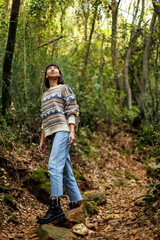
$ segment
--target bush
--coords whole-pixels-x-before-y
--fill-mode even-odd
[[[148,190],[146,196],[146,201],[153,206],[153,204],[155,209],[156,209],[160,207],[159,199],[160,197],[160,170],[159,166],[160,160],[160,123],[159,123],[154,126],[147,128],[144,129],[138,141],[136,142],[135,142],[139,150],[143,160],[147,159],[151,159],[155,161],[153,163],[148,165],[148,173],[152,180],[147,186]]]

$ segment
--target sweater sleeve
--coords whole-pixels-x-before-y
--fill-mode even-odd
[[[75,115],[77,114],[77,110],[75,97],[73,92],[69,86],[67,85],[65,85],[64,100],[64,109],[65,115],[66,115],[68,119],[68,123],[70,124],[71,123],[75,124]]]

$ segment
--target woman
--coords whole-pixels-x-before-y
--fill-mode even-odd
[[[75,138],[75,126],[76,104],[75,97],[72,91],[68,85],[64,85],[64,80],[61,72],[59,68],[56,64],[51,63],[46,67],[44,83],[45,82],[45,87],[50,88],[42,95],[42,128],[39,149],[40,154],[45,152],[45,138],[50,135],[53,135],[53,143],[48,166],[48,170],[50,174],[51,189],[50,206],[47,212],[44,217],[39,218],[38,221],[40,224],[44,224],[52,222],[53,220],[57,220],[65,218],[65,216],[61,208],[60,203],[59,197],[63,195],[63,182],[64,184],[70,199],[70,203],[69,205],[71,209],[78,206],[77,202],[83,199],[81,195],[73,174],[69,152],[70,146],[73,142]]]

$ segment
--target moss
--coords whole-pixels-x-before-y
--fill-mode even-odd
[[[99,183],[100,184],[106,188],[107,189],[111,189],[112,187],[113,186],[101,180],[98,181]]]
[[[46,171],[47,171],[47,168],[42,164],[38,165],[40,166],[40,168]]]
[[[140,181],[139,177],[135,176],[137,175],[132,175],[129,171],[125,171],[125,177],[130,180],[133,179],[138,181],[139,179]]]
[[[85,176],[81,173],[76,170],[76,169],[73,169],[73,173],[77,182],[80,182],[85,181]]]
[[[88,216],[98,213],[97,204],[96,202],[92,201],[87,201],[83,203],[83,206],[82,206],[85,212],[85,215]]]
[[[48,171],[44,166],[42,169],[42,167],[38,169],[30,176],[29,181],[30,179],[29,190],[29,191],[37,197],[35,198],[42,200],[44,202],[46,202],[48,199],[50,195],[50,188],[51,190],[50,184],[50,180]]]
[[[4,201],[6,205],[8,205],[13,208],[16,208],[16,203],[15,199],[12,195],[6,194],[4,197]]]
[[[46,182],[45,181],[48,176],[49,178],[49,174],[47,170],[43,168],[40,168],[36,170],[30,177],[30,181],[37,183],[35,182],[40,183]]]
[[[121,179],[116,179],[118,180],[111,180],[113,181],[113,185],[119,187],[120,186],[127,187],[130,183]]]
[[[60,227],[52,225],[46,224],[42,225],[41,224],[38,230],[39,239],[45,240],[49,239],[62,240],[70,240],[68,239],[76,240],[77,238],[77,236],[71,232],[71,230],[64,227]]]
[[[7,216],[11,216],[12,214],[12,213],[8,208],[5,212],[5,213]]]
[[[105,203],[106,203],[106,196],[104,192],[100,193],[102,192],[90,192],[85,194],[84,193],[84,197],[83,195],[85,201],[92,201],[96,202],[97,205],[101,205]]]
[[[121,176],[121,171],[118,169],[116,169],[116,171],[114,175],[114,176],[119,177]]]

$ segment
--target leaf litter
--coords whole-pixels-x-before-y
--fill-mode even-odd
[[[71,149],[71,154],[73,167],[79,172],[84,174],[86,180],[78,183],[82,193],[95,190],[101,192],[105,192],[107,199],[107,203],[98,207],[98,214],[93,215],[86,218],[86,224],[92,229],[91,234],[84,237],[79,237],[76,239],[94,239],[98,238],[111,240],[116,239],[132,240],[133,239],[160,239],[160,233],[158,225],[145,210],[144,202],[139,200],[145,196],[146,190],[145,186],[147,182],[145,163],[139,160],[138,150],[132,144],[135,140],[135,135],[123,130],[117,132],[112,135],[107,132],[98,130],[99,132],[91,134],[89,138],[85,137],[90,149],[86,149],[82,142],[77,138],[74,145]],[[36,170],[42,165],[47,167],[49,154],[49,146],[46,154],[42,156],[38,153],[38,149],[36,145],[32,145],[28,148],[17,143],[13,143],[12,151],[6,151],[1,147],[1,166],[8,169],[7,181],[9,185],[7,190],[1,191],[0,195],[1,203],[0,208],[1,212],[0,217],[1,223],[0,232],[0,239],[21,239],[25,240],[29,239],[38,240],[37,230],[39,226],[37,223],[37,216],[42,216],[48,208],[48,206],[39,201],[23,187],[23,183],[26,170],[30,173]],[[16,208],[13,209],[6,205],[3,200],[7,191],[16,199]],[[67,211],[67,206],[69,202],[68,196],[64,195],[62,202],[62,208]]]

